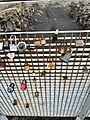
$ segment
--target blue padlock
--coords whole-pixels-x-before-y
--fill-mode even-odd
[[[12,83],[8,86],[7,90],[10,94],[11,93],[14,91],[14,83]]]

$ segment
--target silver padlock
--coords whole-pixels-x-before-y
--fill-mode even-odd
[[[71,59],[72,53],[73,51],[69,52],[68,52],[64,55],[60,57],[61,60],[67,63],[68,62],[69,62],[70,57]]]
[[[11,35],[10,38],[10,51],[17,51],[17,43],[16,36],[15,35]],[[14,44],[12,43],[14,40]]]

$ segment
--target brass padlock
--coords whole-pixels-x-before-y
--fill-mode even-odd
[[[34,43],[36,46],[41,46],[47,43],[46,42],[46,41],[44,37],[43,38],[43,34],[42,37],[36,37],[36,34],[34,38],[33,37]]]
[[[62,54],[65,54],[68,50],[68,48],[67,43],[62,43],[58,46],[57,47],[57,51]]]
[[[30,67],[31,66],[27,63],[24,64],[24,69],[27,71],[29,71]]]
[[[6,65],[5,61],[3,59],[2,60],[0,56],[0,67],[5,67]]]
[[[47,65],[47,69],[55,69],[55,62],[52,57],[48,62]]]

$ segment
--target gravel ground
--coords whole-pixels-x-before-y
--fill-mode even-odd
[[[43,10],[43,16],[39,16],[41,17],[37,19],[39,19],[42,21],[39,21],[36,23],[35,24],[34,30],[36,31],[43,30],[52,30],[56,29],[63,30],[81,30],[82,28],[79,23],[74,21],[69,15],[68,4],[72,3],[70,2],[72,1],[77,2],[80,0],[74,0],[76,1],[72,0],[38,0],[40,1],[40,5],[44,6],[43,7],[42,12]],[[85,2],[85,4],[89,3],[89,0],[81,0]],[[28,29],[29,31],[29,26]],[[35,15],[34,17],[36,17]],[[53,28],[55,29],[52,29]]]

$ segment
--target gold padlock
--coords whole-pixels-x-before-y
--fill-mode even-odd
[[[48,61],[47,65],[47,69],[55,69],[55,62],[52,57],[51,60]]]
[[[58,46],[57,47],[57,51],[62,54],[65,54],[68,50],[68,48],[67,43],[62,43]]]

